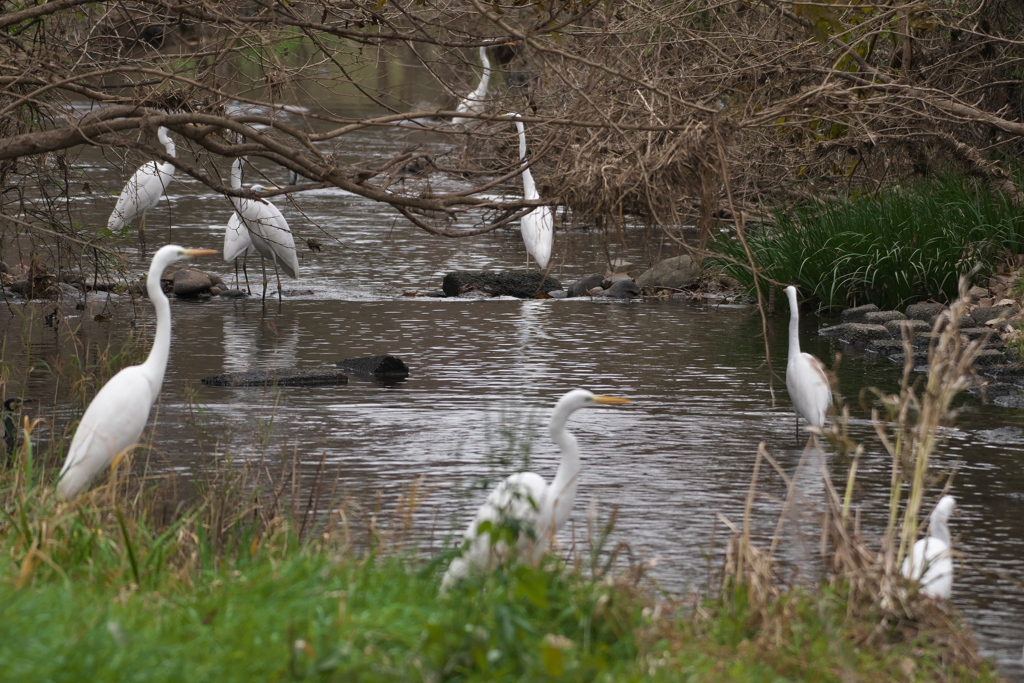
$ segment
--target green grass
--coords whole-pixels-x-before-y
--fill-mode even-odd
[[[1006,197],[960,177],[947,176],[906,188],[886,189],[874,196],[849,200],[812,201],[775,214],[775,225],[752,232],[746,237],[762,276],[780,284],[796,284],[803,294],[819,301],[822,309],[839,309],[873,302],[883,309],[899,309],[916,301],[932,299],[946,303],[956,298],[958,278],[978,263],[982,269],[974,279],[982,283],[1005,256],[1024,250],[1024,216]],[[734,237],[720,237],[712,248],[726,258],[716,260],[726,273],[750,288],[754,281],[741,246]]]

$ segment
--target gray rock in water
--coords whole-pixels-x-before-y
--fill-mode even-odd
[[[876,311],[866,313],[862,321],[869,324],[879,324],[884,325],[888,322],[906,320],[906,316],[901,312],[893,310],[891,311]]]
[[[280,386],[314,386],[347,384],[348,380],[347,374],[344,370],[328,366],[304,370],[288,369],[256,370],[252,371],[228,373],[203,378],[201,382],[205,385],[234,387],[275,385]]]
[[[21,279],[17,280],[10,285],[10,290],[14,293],[25,297],[26,292],[28,288],[28,279]]]
[[[336,363],[337,367],[346,369],[356,374],[371,375],[382,377],[406,378],[409,374],[408,366],[399,358],[389,355],[380,355],[360,358],[342,360]]]
[[[842,323],[835,326],[823,328],[818,332],[822,336],[836,338],[848,343],[856,344],[865,343],[874,339],[887,339],[891,338],[888,330],[883,325],[871,325],[863,323]]]
[[[221,292],[220,295],[223,298],[236,299],[247,298],[248,294],[244,291],[239,289],[228,289]]]
[[[874,339],[868,343],[866,350],[871,353],[876,353],[887,357],[893,354],[903,352],[903,343],[901,340],[889,339]]]
[[[642,290],[631,280],[627,278],[617,280],[611,284],[611,286],[600,294],[600,297],[620,299],[630,299],[642,296]]]
[[[971,319],[978,325],[984,325],[987,321],[998,318],[1011,316],[1015,313],[1014,308],[1007,306],[992,306],[994,307],[981,308],[981,307],[974,309],[971,314]]]
[[[556,299],[562,299],[567,298],[568,294],[565,290],[553,290],[547,293],[551,298]]]
[[[1019,441],[1023,433],[1020,428],[1007,426],[998,428],[986,430],[980,430],[975,433],[976,438],[988,441],[1002,442],[1011,441]]]
[[[4,262],[0,260],[0,273],[5,273],[3,274],[9,273],[9,269],[8,265]]]
[[[992,404],[998,406],[1008,408],[1020,408],[1024,407],[1024,395],[1018,394],[1019,395],[998,396],[992,402]]]
[[[920,320],[911,320],[904,319],[900,320],[892,320],[883,324],[894,339],[902,339],[903,329],[908,329],[912,340],[916,334],[931,332],[932,327],[926,321]]]
[[[173,291],[175,296],[183,298],[193,298],[209,294],[212,284],[211,279],[203,272],[193,268],[183,268],[174,272],[173,279]]]
[[[920,302],[922,303],[911,304],[906,308],[905,313],[908,319],[915,320],[922,320],[926,321],[940,313],[946,307],[942,304],[933,302]]]
[[[658,289],[662,288],[673,289],[683,289],[696,283],[700,273],[700,269],[688,254],[663,260],[637,278],[636,283],[639,287]]]
[[[847,309],[841,312],[840,317],[840,323],[862,323],[866,322],[865,318],[868,313],[880,312],[878,306],[874,304],[867,304],[860,306]],[[883,319],[876,324],[881,324],[885,322]]]
[[[489,271],[474,272],[468,271],[454,271],[445,276],[442,286],[446,296],[453,297],[469,292],[480,292],[489,296],[510,296],[527,299],[534,298],[539,294],[563,288],[559,281],[551,277],[545,278],[539,273],[512,273]]]
[[[573,283],[568,289],[568,296],[572,297],[585,296],[593,287],[601,287],[604,279],[602,275],[596,273],[587,276]]]

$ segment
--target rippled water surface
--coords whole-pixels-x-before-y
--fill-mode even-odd
[[[439,548],[453,528],[461,529],[484,494],[471,488],[482,477],[504,474],[494,455],[509,451],[508,431],[531,446],[532,468],[550,478],[558,458],[542,424],[554,399],[574,386],[629,397],[635,406],[582,410],[571,421],[584,457],[584,476],[573,518],[579,538],[592,500],[604,518],[618,508],[615,540],[627,541],[635,557],[659,560],[652,576],[674,593],[705,582],[717,513],[740,524],[758,441],[765,440],[781,464],[793,474],[801,457],[783,381],[776,379],[773,403],[759,317],[749,308],[671,301],[612,302],[584,300],[448,300],[404,294],[438,290],[444,273],[454,269],[523,269],[524,252],[518,232],[506,230],[461,241],[432,237],[376,205],[337,190],[278,199],[300,245],[302,278],[284,283],[284,306],[261,306],[259,300],[173,303],[174,345],[161,399],[155,442],[160,461],[186,475],[210,466],[213,454],[229,451],[242,457],[293,450],[311,473],[324,461],[341,494],[368,508],[381,496],[383,515],[417,477],[425,477],[426,496],[415,513],[431,547]],[[1019,412],[968,402],[941,451],[941,465],[958,468],[954,490],[964,514],[952,522],[966,561],[959,562],[953,601],[974,627],[985,650],[1009,676],[1022,677],[1019,661],[1024,634],[1024,598],[998,571],[1019,577],[1024,553],[1024,483],[1021,441],[1001,442],[984,431],[1024,423]],[[205,387],[198,380],[221,372],[270,367],[305,368],[382,352],[398,355],[411,367],[411,378],[391,387],[354,378],[345,386],[267,390]],[[150,245],[168,241],[219,249],[231,208],[227,201],[184,177],[171,184],[168,200],[150,214]],[[889,467],[860,408],[855,408],[854,433],[870,447],[861,464],[859,499],[869,534],[882,524]],[[104,223],[126,172],[98,157],[82,156],[78,168],[98,191],[69,207],[76,220]],[[601,235],[582,231],[558,237],[553,275],[567,282],[607,265]],[[884,360],[848,353],[840,365],[840,390],[855,407],[864,386],[896,387],[899,371]],[[92,338],[125,335],[129,306],[111,323],[92,322],[105,303],[94,299],[86,311],[65,311],[71,326],[81,322]],[[375,132],[348,140],[349,153],[372,155],[407,145],[410,133]],[[802,323],[806,349],[829,360],[840,350],[814,334],[821,321],[811,318]],[[63,353],[49,329],[33,326],[34,353],[45,359]],[[777,373],[784,372],[785,319],[773,320],[769,336]],[[765,496],[756,505],[757,529],[766,537],[773,529],[779,507]],[[0,310],[5,341],[11,350],[26,329],[21,317]],[[644,248],[612,247],[612,254],[646,265],[654,256]],[[24,393],[38,393],[45,407],[54,401],[46,376],[36,375]],[[805,471],[800,482],[810,500],[822,500],[821,481]],[[211,258],[198,264],[227,277],[231,267]],[[847,462],[828,463],[838,482],[845,480]],[[799,564],[802,551],[794,541],[782,555]],[[151,325],[149,303],[139,303],[140,323]],[[326,246],[318,255],[303,244],[314,236]],[[647,243],[638,227],[627,235],[627,244]],[[763,489],[782,492],[777,478],[765,475]],[[251,434],[268,429],[266,447],[257,446]],[[267,168],[270,179],[285,182],[285,173]],[[717,546],[722,547],[725,529],[717,523]],[[434,146],[457,144],[433,138]]]

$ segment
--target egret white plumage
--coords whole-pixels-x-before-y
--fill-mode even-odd
[[[501,528],[515,530],[518,557],[535,564],[547,549],[551,539],[568,520],[576,495],[581,466],[576,439],[566,428],[567,419],[578,409],[599,405],[632,403],[629,399],[594,394],[587,390],[577,389],[567,393],[556,402],[549,423],[550,436],[561,452],[561,460],[554,480],[549,485],[538,473],[524,472],[511,475],[493,489],[464,533],[463,553],[452,561],[442,580],[442,590],[447,589],[474,570],[486,569],[509,554],[507,544],[498,540]]]
[[[528,254],[532,255],[542,271],[546,269],[550,259],[553,240],[553,212],[550,206],[540,206],[522,217],[520,222],[521,232]],[[526,167],[527,146],[524,126],[518,113],[512,112],[506,115],[516,118],[515,124],[519,137],[520,158],[523,164],[522,176],[524,189],[524,200],[539,200],[540,196],[538,192],[530,169]]]
[[[255,254],[256,250],[252,242],[249,231],[242,222],[237,212],[234,212],[228,222],[225,233],[223,255],[225,262],[235,263],[235,276],[236,288],[238,284],[238,259],[242,258],[242,268],[248,290],[251,294],[246,269],[247,259],[250,254]]]
[[[950,546],[951,542],[948,521],[955,508],[956,502],[953,496],[945,495],[938,502],[930,516],[928,536],[917,541],[911,552],[904,560],[901,570],[904,577],[918,581],[920,592],[933,598],[946,600],[950,597],[953,583],[953,565]]]
[[[799,335],[799,313],[797,299],[797,289],[793,286],[787,286],[786,291],[790,306],[789,343],[786,377],[787,388],[797,414],[797,433],[799,437],[799,417],[802,416],[811,426],[822,428],[832,404],[832,396],[827,375],[824,366],[819,359],[812,355],[800,352]]]
[[[152,260],[146,283],[147,292],[156,312],[156,329],[151,350],[144,363],[122,369],[101,388],[87,408],[74,435],[58,480],[57,491],[65,499],[73,498],[84,489],[98,472],[112,463],[118,455],[137,444],[146,424],[150,410],[160,391],[170,352],[171,320],[170,304],[162,290],[160,280],[165,269],[175,262],[196,256],[215,254],[215,249],[188,249],[175,245],[167,245],[158,250]]]
[[[298,277],[299,267],[293,236],[287,222],[277,207],[269,201],[232,197],[230,198],[242,222],[248,230],[253,247],[260,253],[264,260],[263,300],[265,300],[267,283],[265,260],[270,259],[274,266],[278,284],[279,303],[281,299],[281,291],[279,267],[293,279]],[[241,170],[242,158],[237,158],[231,166],[231,188],[241,189]],[[261,185],[253,185],[251,189],[258,192],[264,189]]]
[[[487,53],[487,46],[482,46],[478,49],[483,68],[483,73],[477,88],[460,101],[456,109],[456,113],[478,115],[483,113],[485,109],[491,71],[491,65]],[[452,120],[453,125],[463,125],[476,119],[463,117],[456,115]]]
[[[145,223],[147,211],[156,206],[163,195],[174,174],[175,167],[172,163],[153,160],[142,165],[126,183],[108,220],[108,230],[117,231],[132,223],[139,217],[140,242],[145,253]],[[176,155],[175,145],[166,128],[161,126],[157,132],[159,141],[164,145],[167,154],[172,157]]]

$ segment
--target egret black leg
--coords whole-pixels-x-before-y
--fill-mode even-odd
[[[139,235],[141,255],[145,258],[147,254],[146,236],[145,232],[146,218],[147,211],[142,211],[139,227]]]
[[[282,304],[281,283],[278,265],[275,259],[275,273],[277,281],[278,290],[279,306]]]
[[[265,265],[265,257],[261,257],[261,261],[263,274],[263,284],[262,301],[265,305],[266,292],[268,281]]]
[[[243,254],[243,260],[242,269],[245,280],[247,287],[247,294],[251,295],[251,290],[247,274],[246,265],[247,267],[247,257],[248,253],[247,252]]]

